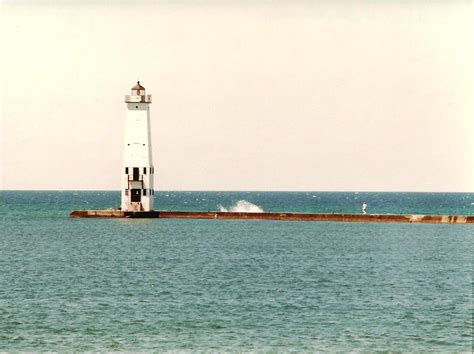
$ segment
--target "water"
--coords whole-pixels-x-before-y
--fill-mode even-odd
[[[69,219],[69,210],[116,207],[119,202],[119,192],[0,192],[0,350],[45,351],[80,350],[123,351],[127,350],[188,351],[292,351],[339,350],[468,351],[472,349],[472,265],[474,225],[435,225],[228,220],[118,219]],[[339,212],[359,212],[362,201],[367,201],[370,212],[395,213],[474,214],[474,194],[353,193],[159,192],[156,196],[157,210],[218,210],[220,206],[231,210],[243,199],[267,211]]]

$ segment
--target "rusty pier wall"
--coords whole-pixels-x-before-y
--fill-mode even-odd
[[[107,210],[80,210],[71,212],[69,217],[96,218],[104,217],[127,218],[162,218],[201,219],[250,220],[273,220],[296,221],[320,221],[343,222],[374,222],[397,223],[420,223],[443,224],[474,224],[474,215],[467,216],[463,215],[429,215],[407,214],[338,214],[316,213],[297,213],[275,212],[254,213],[242,212],[211,212],[189,211],[160,211],[138,212],[129,212],[112,209]]]

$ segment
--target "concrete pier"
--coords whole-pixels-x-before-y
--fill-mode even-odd
[[[70,217],[95,218],[107,217],[120,218],[159,218],[168,219],[172,218],[189,219],[213,219],[238,220],[242,219],[251,220],[273,220],[296,221],[319,221],[342,222],[374,222],[397,223],[419,223],[442,224],[474,224],[474,215],[430,215],[408,214],[340,214],[318,213],[298,213],[276,212],[253,213],[243,212],[211,212],[189,211],[158,211],[138,212],[124,211],[112,209],[108,210],[79,210],[70,212]]]

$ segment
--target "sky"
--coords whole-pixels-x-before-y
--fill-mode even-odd
[[[125,110],[124,96],[138,80],[154,98],[151,107],[152,140],[156,190],[359,191],[405,191],[474,192],[474,81],[473,60],[474,14],[472,1],[337,0],[333,1],[146,1],[124,2],[94,1],[1,1],[2,51],[1,57],[0,190],[120,190],[122,166]]]

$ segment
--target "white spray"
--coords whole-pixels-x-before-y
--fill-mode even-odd
[[[240,200],[228,209],[223,206],[219,204],[218,207],[220,212],[237,212],[258,213],[262,213],[263,209],[256,205],[245,200]]]

